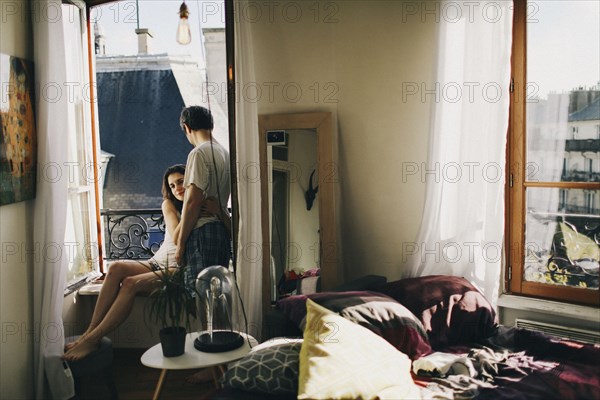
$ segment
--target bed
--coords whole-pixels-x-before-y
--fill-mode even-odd
[[[558,339],[536,332],[499,325],[494,309],[478,290],[462,277],[430,276],[386,283],[370,290],[355,290],[291,296],[278,302],[277,308],[300,335],[292,339],[294,329],[287,329],[292,335],[267,340],[243,359],[230,365],[222,380],[223,389],[213,395],[214,399],[368,398],[505,399],[600,399],[600,346]]]

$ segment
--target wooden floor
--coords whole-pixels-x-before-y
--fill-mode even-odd
[[[160,374],[160,370],[146,367],[141,364],[140,358],[146,349],[128,349],[114,348],[113,370],[120,400],[141,400],[152,399]],[[209,399],[216,389],[213,381],[209,380],[199,383],[190,383],[185,380],[199,370],[187,370],[177,371],[169,371],[162,390],[161,399],[169,400],[192,399]],[[108,392],[104,383],[102,377],[90,378],[85,377],[82,381],[82,388],[79,399],[108,400]]]

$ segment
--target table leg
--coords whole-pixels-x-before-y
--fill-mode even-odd
[[[167,369],[163,369],[161,372],[157,385],[155,389],[153,400],[158,400],[160,396],[162,389],[163,384],[166,378],[167,373]]]
[[[213,381],[214,383],[216,388],[219,389],[220,387],[218,380],[218,377],[216,371],[216,367],[210,367],[211,375],[212,373]]]

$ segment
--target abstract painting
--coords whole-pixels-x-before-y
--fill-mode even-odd
[[[34,86],[33,63],[29,61],[0,53],[0,206],[35,198],[36,186],[37,154],[37,144],[34,103]]]

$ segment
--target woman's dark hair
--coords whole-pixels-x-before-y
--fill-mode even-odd
[[[180,125],[182,129],[184,124],[188,126],[192,130],[198,130],[203,129],[208,130],[212,130],[214,126],[213,119],[211,112],[209,109],[199,106],[191,106],[183,109],[180,116]]]
[[[172,166],[168,167],[164,174],[162,188],[162,195],[164,200],[170,200],[175,206],[180,213],[182,209],[183,202],[177,199],[173,194],[169,186],[168,178],[171,174],[175,173],[179,173],[185,176],[185,165],[181,164],[177,164]]]

